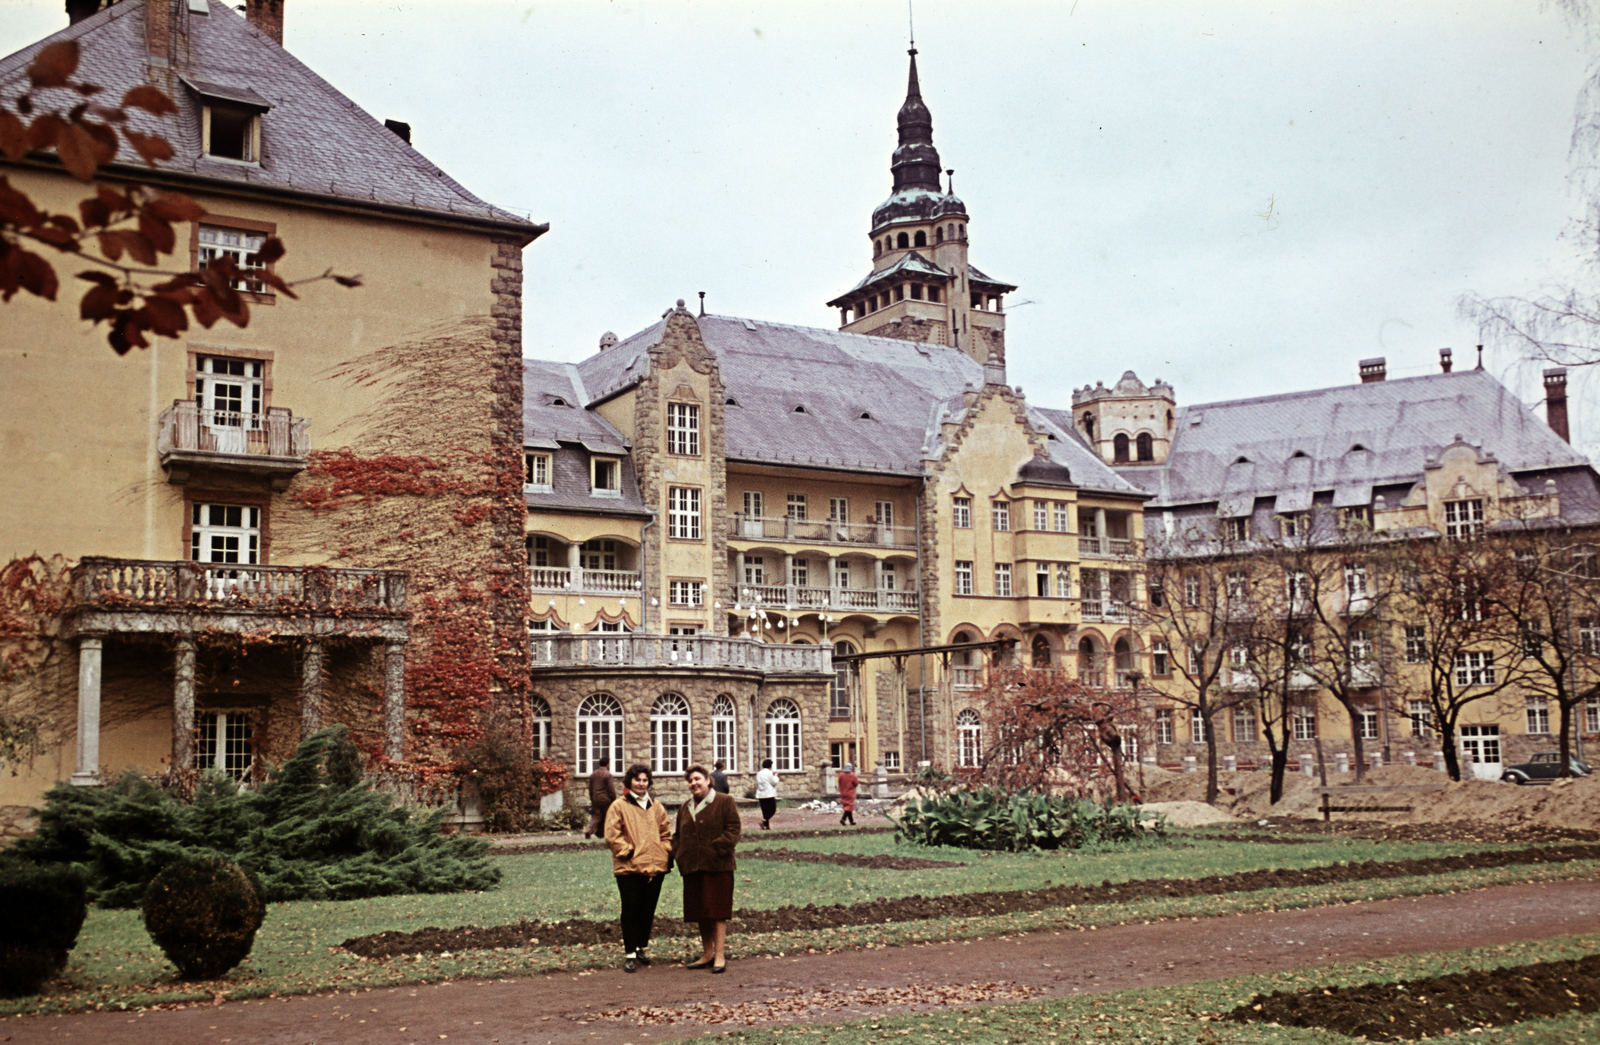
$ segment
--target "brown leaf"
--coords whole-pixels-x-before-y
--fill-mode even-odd
[[[121,233],[122,244],[132,258],[144,265],[153,265],[157,263],[157,256],[155,248],[150,239],[142,232],[128,230]]]
[[[352,288],[361,287],[363,284],[360,278],[350,276],[334,275],[333,278],[335,282],[341,286]]]
[[[169,298],[162,296],[151,296],[146,298],[145,310],[149,318],[151,331],[161,336],[174,337],[188,328],[188,317],[183,307]]]
[[[266,269],[257,269],[252,274],[253,278],[260,282],[268,285],[292,299],[298,300],[298,296],[286,282],[274,272]]]
[[[54,269],[45,259],[31,252],[18,249],[12,252],[18,257],[20,284],[22,288],[46,300],[55,301],[58,283]]]
[[[196,321],[209,330],[218,319],[222,318],[223,312],[217,305],[211,293],[209,288],[200,288],[195,294],[192,306]]]
[[[59,135],[66,125],[55,113],[44,112],[35,117],[29,127],[28,138],[28,148],[38,150],[47,149],[55,146]]]
[[[126,108],[140,108],[158,117],[178,112],[177,107],[166,93],[153,86],[146,84],[130,88],[122,98],[121,105]]]
[[[103,199],[97,196],[84,199],[79,202],[80,215],[85,226],[93,228],[108,225],[111,219],[111,211]]]
[[[101,253],[110,261],[114,263],[119,262],[123,252],[122,233],[118,231],[107,231],[98,234],[97,239]]]
[[[170,143],[164,138],[158,135],[149,135],[126,129],[124,133],[129,143],[147,165],[154,166],[161,161],[170,159],[175,155]]]
[[[76,236],[80,230],[78,223],[67,214],[55,214],[46,219],[47,223],[65,231],[72,235]]]
[[[79,44],[74,40],[65,40],[49,44],[38,53],[28,67],[28,74],[31,85],[35,88],[58,87],[67,86],[69,78],[76,71],[79,61]]]
[[[14,114],[6,110],[0,109],[0,150],[12,161],[20,161],[28,150],[28,134],[26,125]]]
[[[0,176],[0,219],[23,228],[31,227],[42,221],[43,217],[26,194],[12,188],[6,178]]]
[[[150,343],[142,336],[146,325],[143,310],[128,310],[119,312],[113,321],[113,328],[108,339],[114,350],[120,355],[126,354],[132,347],[148,348]]]
[[[117,282],[110,274],[96,270],[87,270],[76,274],[76,278],[99,285],[115,287]]]
[[[156,197],[146,204],[147,209],[158,216],[170,222],[181,222],[197,220],[205,215],[205,209],[188,197],[179,193],[168,193]]]
[[[265,266],[270,265],[281,259],[287,251],[281,239],[275,236],[266,238],[261,248],[247,259],[252,265]]]
[[[98,284],[88,289],[80,301],[80,318],[97,323],[102,320],[109,319],[115,314],[116,308],[117,288],[114,283],[108,284]]]
[[[29,234],[35,238],[56,247],[65,249],[74,242],[75,236],[54,224],[42,223],[33,227]]]
[[[98,198],[106,205],[111,212],[116,213],[132,210],[134,205],[130,198],[106,186],[102,185],[96,188]]]
[[[67,125],[61,130],[56,144],[58,155],[71,174],[81,181],[91,181],[100,163],[100,147],[94,138],[82,124],[74,123]]]
[[[139,230],[150,242],[156,251],[162,254],[171,254],[175,246],[175,235],[171,224],[151,212],[147,205],[139,211]]]

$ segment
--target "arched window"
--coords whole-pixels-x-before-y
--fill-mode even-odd
[[[881,256],[882,250],[882,240],[874,240],[874,258]]]
[[[1148,433],[1140,433],[1136,440],[1136,460],[1142,462],[1153,461],[1153,437]]]
[[[619,770],[623,767],[622,728],[622,710],[620,704],[608,694],[592,694],[581,703],[577,712],[577,730],[576,775],[590,774],[601,757],[609,757],[611,766]]]
[[[909,245],[909,238],[907,234],[901,231],[896,238],[896,244],[898,248],[903,249],[907,248]]]
[[[1078,656],[1079,679],[1085,685],[1094,688],[1103,688],[1105,684],[1103,656],[1097,648],[1092,638],[1086,637],[1080,641]]]
[[[801,719],[798,707],[789,699],[777,699],[768,706],[765,717],[765,757],[772,760],[776,771],[793,771],[802,769],[800,738]]]
[[[689,763],[689,706],[682,696],[668,693],[658,698],[652,706],[650,718],[651,744],[651,765],[654,773],[682,773]]]
[[[1049,641],[1042,635],[1037,635],[1032,642],[1031,648],[1032,666],[1036,668],[1050,668],[1052,657]]]
[[[947,226],[947,238],[954,240],[956,237],[956,231],[954,223],[952,223]]]
[[[736,707],[731,695],[721,694],[715,699],[712,709],[712,727],[714,760],[722,762],[728,772],[737,772],[737,739]]]
[[[834,677],[830,692],[830,718],[848,718],[851,713],[851,683],[854,665],[849,662],[834,662]],[[847,655],[856,652],[851,644],[843,640],[833,643],[835,655]]]
[[[935,230],[935,243],[942,243],[945,237],[944,226],[937,226]]]
[[[530,714],[532,729],[532,745],[534,754],[541,758],[549,757],[552,734],[552,717],[549,705],[542,697],[533,696],[530,701]]]
[[[915,234],[914,241],[914,245],[918,247],[925,247],[927,244],[927,236],[925,230],[918,230]]]
[[[1083,416],[1082,421],[1086,438],[1092,443],[1095,437],[1094,430],[1094,416],[1090,413],[1086,412]]]
[[[982,727],[980,718],[977,712],[968,708],[957,715],[958,751],[958,766],[965,768],[976,768],[981,764],[982,742]]]
[[[1114,645],[1113,654],[1117,688],[1127,688],[1132,686],[1131,674],[1135,667],[1134,655],[1130,641],[1126,637],[1117,639]]]
[[[1119,433],[1113,438],[1114,462],[1125,463],[1129,461],[1129,439],[1125,433]]]

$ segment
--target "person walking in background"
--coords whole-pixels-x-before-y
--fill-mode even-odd
[[[722,794],[730,794],[730,789],[724,763],[721,759],[714,762],[711,777],[711,785],[713,790]]]
[[[671,864],[672,836],[664,806],[648,793],[653,777],[647,765],[636,764],[628,768],[624,776],[625,794],[609,806],[604,823],[604,838],[613,855],[613,870],[621,901],[621,924],[626,972],[634,973],[640,965],[650,965],[647,950],[663,880]]]
[[[672,854],[683,880],[684,921],[698,923],[703,954],[685,967],[691,969],[709,968],[715,974],[725,973],[727,924],[732,914],[735,862],[734,850],[741,836],[741,819],[732,797],[711,789],[711,776],[702,766],[690,766],[685,775],[691,798],[679,807]]]
[[[855,827],[854,812],[859,781],[852,763],[846,762],[838,776],[837,783],[842,811],[840,826],[848,824]]]
[[[601,834],[607,813],[616,798],[615,780],[610,770],[608,757],[602,757],[596,761],[589,777],[588,785],[591,816],[584,833],[585,839]]]
[[[772,767],[772,759],[764,759],[755,780],[755,796],[759,803],[762,817],[761,829],[770,829],[770,821],[776,812],[778,776]]]

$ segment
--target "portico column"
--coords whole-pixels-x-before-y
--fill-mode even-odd
[[[794,588],[793,555],[786,553],[784,557],[784,563],[783,567],[784,573],[783,582],[786,587],[787,596],[785,600],[786,604],[794,604],[798,598],[798,594]]]
[[[1108,553],[1110,547],[1107,526],[1106,511],[1102,508],[1095,508],[1096,528],[1096,538],[1099,551],[1103,554]]]
[[[304,645],[302,667],[301,738],[305,739],[322,728],[323,675],[324,647],[320,641],[308,640]]]
[[[79,640],[79,668],[77,746],[76,768],[71,778],[72,784],[85,786],[99,784],[99,736],[101,720],[101,694],[103,651],[103,635],[82,635]]]
[[[182,635],[176,639],[174,670],[174,681],[171,764],[173,769],[190,769],[193,765],[193,738],[195,727],[195,684],[196,642],[192,636]]]
[[[385,756],[392,761],[401,761],[404,757],[404,691],[405,643],[394,642],[386,645],[384,656],[384,734]]]
[[[573,543],[568,546],[568,561],[571,590],[577,591],[582,589],[581,547],[578,543]]]

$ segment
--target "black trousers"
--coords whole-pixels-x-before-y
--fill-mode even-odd
[[[615,875],[621,902],[621,926],[625,954],[631,954],[642,948],[648,947],[656,909],[665,875],[626,873]]]
[[[763,798],[758,800],[763,820],[768,822],[775,814],[778,801],[774,798]]]

